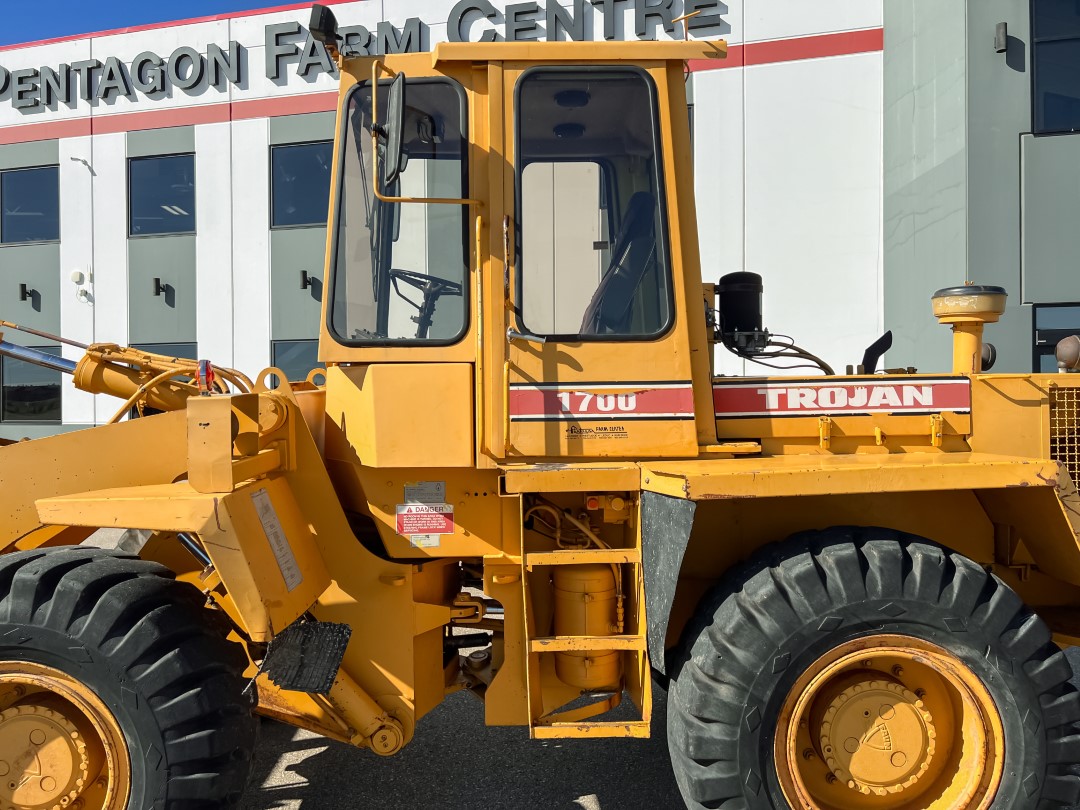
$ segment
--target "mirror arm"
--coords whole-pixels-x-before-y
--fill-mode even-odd
[[[376,198],[385,203],[453,204],[483,207],[483,202],[477,199],[467,198],[412,197],[384,195],[379,187],[378,158],[378,138],[381,133],[385,136],[386,129],[378,120],[378,80],[380,72],[393,76],[397,75],[384,64],[382,60],[375,59],[372,64],[371,93],[372,115],[372,189]]]

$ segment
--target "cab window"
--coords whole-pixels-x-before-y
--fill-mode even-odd
[[[656,337],[667,330],[672,320],[672,288],[665,227],[654,87],[646,74],[636,69],[569,70],[556,68],[529,71],[520,79],[517,92],[517,156],[519,229],[519,317],[525,332],[568,340]]]
[[[447,344],[455,342],[465,333],[468,254],[466,227],[467,208],[459,204],[386,202],[375,197],[372,185],[371,88],[368,84],[357,86],[347,99],[343,118],[345,130],[333,256],[334,278],[329,309],[329,330],[345,345]],[[384,196],[418,198],[460,198],[465,196],[465,100],[461,87],[447,80],[408,80],[403,137],[403,170],[393,186],[383,190]],[[385,121],[386,88],[379,84],[379,121]]]

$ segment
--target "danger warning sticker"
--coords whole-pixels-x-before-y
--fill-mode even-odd
[[[399,535],[407,536],[418,535],[434,535],[453,534],[455,529],[454,516],[454,506],[444,503],[408,503],[396,505],[396,530]]]

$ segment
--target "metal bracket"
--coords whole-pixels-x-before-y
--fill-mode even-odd
[[[28,287],[27,283],[20,283],[19,290],[20,301],[23,302],[32,299],[34,290]]]
[[[153,279],[153,297],[159,297],[168,290],[169,285],[167,283],[163,284],[159,276]]]
[[[301,278],[300,289],[305,290],[311,288],[315,279],[305,270],[300,271]]]
[[[819,418],[819,447],[824,450],[829,450],[831,446],[832,420],[830,417],[824,416]]]
[[[944,424],[944,418],[939,414],[934,414],[930,416],[930,438],[932,447],[941,448],[943,444]]]

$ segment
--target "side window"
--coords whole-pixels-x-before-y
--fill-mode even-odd
[[[318,360],[318,340],[279,340],[271,342],[271,362],[273,366],[281,370],[285,375],[288,381],[292,382],[305,380],[310,371],[321,366]]]
[[[195,233],[195,156],[190,154],[129,158],[129,236],[138,236]]]
[[[1072,0],[1032,0],[1032,52],[1034,117],[1033,128],[1036,133],[1080,131],[1080,5]]]
[[[11,244],[51,241],[59,240],[59,187],[58,168],[53,166],[0,171],[0,243]]]
[[[272,202],[271,223],[272,228],[325,225],[327,218],[333,150],[333,141],[272,146],[271,154]]]
[[[527,332],[569,340],[596,338],[646,338],[659,336],[670,326],[672,317],[671,274],[667,251],[654,87],[646,74],[636,70],[611,68],[589,71],[553,68],[529,71],[519,82],[517,96],[517,136],[519,239],[519,295],[521,324]]]
[[[8,357],[2,357],[0,361],[0,422],[61,423],[61,373]],[[36,347],[50,354],[60,356],[59,346]]]

